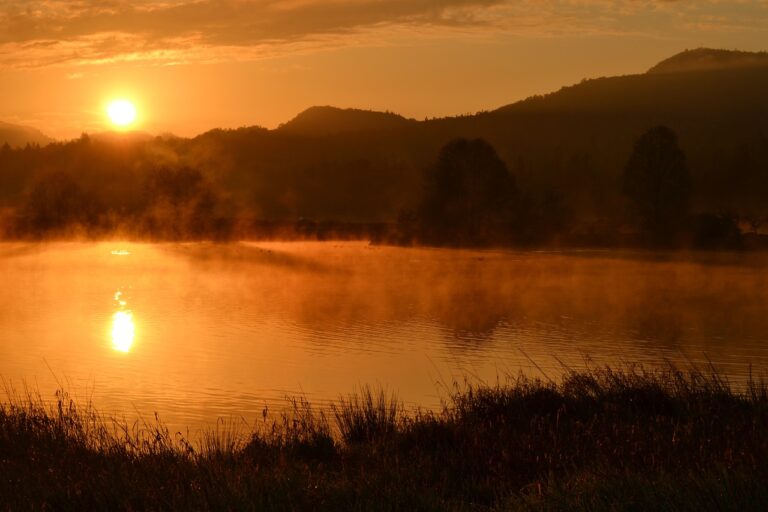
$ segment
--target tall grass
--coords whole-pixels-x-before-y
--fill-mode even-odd
[[[394,394],[387,396],[384,390],[374,391],[367,386],[362,388],[358,394],[351,395],[346,398],[340,398],[338,403],[331,406],[341,438],[347,443],[364,442],[369,442],[384,438],[395,433],[401,423],[402,409]]]
[[[495,386],[456,384],[439,411],[406,411],[393,395],[367,387],[340,399],[327,411],[316,410],[304,399],[293,399],[286,410],[276,415],[267,413],[253,426],[224,422],[194,440],[170,431],[158,420],[130,423],[102,417],[87,404],[79,406],[63,391],[50,406],[37,395],[10,394],[0,406],[0,509],[103,510],[589,510],[768,510],[768,387],[756,379],[737,391],[713,369],[667,367],[653,370],[632,366],[570,371],[558,383],[517,376]]]

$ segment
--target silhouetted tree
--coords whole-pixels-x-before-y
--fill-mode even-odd
[[[161,197],[166,199],[173,204],[178,204],[186,202],[197,197],[202,189],[205,187],[205,181],[201,172],[197,169],[185,166],[177,167],[166,166],[157,168],[148,173],[145,184],[145,193],[147,197],[156,198]]]
[[[554,190],[546,190],[540,202],[540,206],[536,216],[535,229],[537,231],[530,234],[535,239],[545,241],[558,234],[565,232],[568,226],[571,215],[567,208],[564,206],[562,196]]]
[[[212,183],[208,181],[198,169],[186,166],[176,167],[167,166],[154,169],[147,175],[144,187],[144,193],[147,203],[144,207],[143,230],[149,235],[162,238],[180,239],[189,238],[225,238],[229,236],[233,225],[233,213]]]
[[[692,217],[692,222],[693,246],[702,249],[734,249],[742,247],[742,235],[735,217],[725,214],[699,214]]]
[[[752,233],[756,235],[758,234],[762,225],[765,224],[768,219],[766,216],[762,215],[751,209],[747,209],[740,216],[742,220],[748,224]]]
[[[401,210],[398,215],[394,237],[394,242],[401,245],[412,245],[418,228],[418,217],[415,211],[409,210]]]
[[[479,244],[493,242],[508,229],[513,217],[513,205],[517,190],[515,180],[492,146],[482,139],[468,140],[463,138],[454,140],[443,147],[435,164],[427,170],[424,196],[419,212],[423,240],[431,243],[466,244]]]
[[[680,228],[686,215],[690,190],[690,182],[685,155],[679,147],[676,134],[668,127],[660,126],[651,129],[639,138],[635,144],[633,152],[624,170],[623,191],[630,199],[644,231],[656,243],[669,243]]]
[[[22,230],[27,233],[39,235],[75,227],[89,228],[97,226],[99,214],[104,211],[103,205],[95,194],[85,191],[76,178],[70,173],[58,171],[45,174],[40,177],[28,193],[26,200],[20,209],[20,219]]]

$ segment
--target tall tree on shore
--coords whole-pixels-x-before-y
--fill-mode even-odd
[[[658,126],[649,130],[639,138],[635,144],[633,152],[624,170],[623,183],[623,192],[630,200],[641,227],[654,243],[670,243],[678,232],[686,216],[690,191],[690,179],[684,152],[679,148],[677,136],[672,130],[664,126]]]
[[[427,170],[424,195],[419,213],[422,226],[422,237],[427,242],[443,244],[482,244],[492,242],[499,237],[508,226],[513,214],[513,205],[517,192],[515,179],[489,143],[481,139],[470,140],[461,138],[452,141],[442,148],[436,163]]]

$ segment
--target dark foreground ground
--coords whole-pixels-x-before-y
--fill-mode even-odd
[[[272,420],[269,414],[246,436],[225,425],[193,444],[159,425],[127,425],[101,418],[88,407],[79,408],[62,393],[57,404],[47,408],[38,398],[7,398],[0,409],[0,509],[91,510],[699,510],[768,510],[768,393],[765,385],[754,383],[737,393],[714,372],[670,368],[650,372],[632,368],[572,372],[557,384],[518,378],[500,386],[458,386],[440,413],[404,413],[393,398],[367,390],[339,401],[327,416],[296,400],[292,411]]]

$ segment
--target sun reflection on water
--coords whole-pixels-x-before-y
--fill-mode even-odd
[[[129,311],[116,311],[112,317],[112,329],[111,333],[113,346],[114,349],[125,353],[129,352],[133,344],[135,333],[135,328],[133,314]]]
[[[119,309],[112,316],[111,336],[113,349],[125,353],[129,352],[133,344],[135,336],[135,323],[132,311],[126,309],[127,302],[123,298],[123,294],[120,290],[114,294],[114,299]]]

